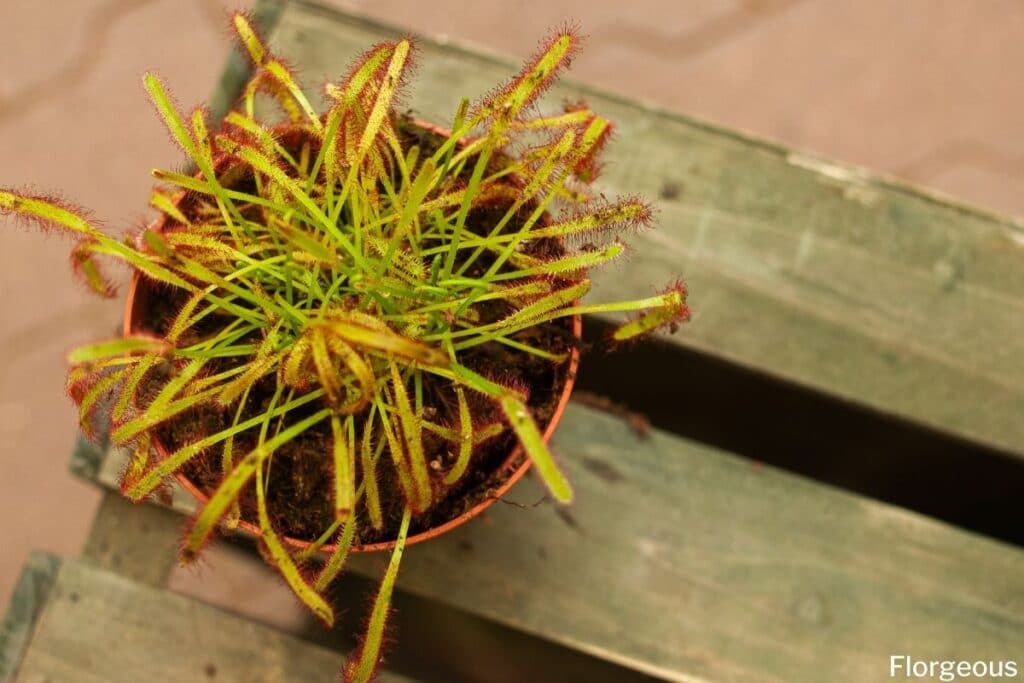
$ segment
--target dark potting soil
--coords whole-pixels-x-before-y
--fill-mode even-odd
[[[272,456],[268,478],[268,510],[276,531],[301,540],[315,540],[333,523],[331,437],[327,421],[321,423],[277,450]],[[518,443],[510,430],[475,447],[470,466],[460,481],[453,487],[445,487],[441,481],[456,459],[457,446],[424,430],[424,451],[432,478],[435,504],[427,511],[413,518],[410,533],[419,533],[455,518],[493,495],[495,490],[521,465],[525,456],[521,452],[513,461],[505,462]],[[475,346],[473,356],[463,355],[463,362],[472,369],[507,383],[529,388],[528,403],[542,431],[552,418],[567,378],[567,368],[497,344]],[[405,503],[386,446],[376,464],[384,524],[380,531],[373,530],[363,507],[356,509],[360,545],[395,539]],[[160,426],[157,437],[171,451],[230,426],[235,408],[223,409],[204,405]],[[424,373],[424,415],[435,415],[432,421],[453,426],[458,424],[457,406],[445,379]],[[198,454],[181,469],[207,495],[214,491],[224,475],[219,447]],[[569,322],[559,321],[532,330],[529,336],[516,339],[557,352],[567,351],[573,343]],[[486,424],[503,420],[498,410],[487,400],[467,392],[475,424]],[[274,393],[273,376],[255,387],[250,397],[253,416],[256,406],[265,407]],[[255,488],[249,484],[240,499],[243,519],[256,522]],[[255,446],[255,429],[237,436],[234,447],[236,461]],[[325,407],[315,401],[303,410],[293,411],[292,421]],[[357,482],[363,477],[357,461]]]
[[[315,540],[334,522],[330,427],[325,421],[275,451],[268,467],[268,510],[276,532],[298,539]],[[449,488],[441,482],[457,457],[457,446],[424,429],[424,451],[433,483],[434,505],[411,521],[411,535],[448,522],[495,494],[496,489],[521,465],[525,457],[521,450],[513,460],[507,461],[518,443],[511,429],[475,447],[469,468],[459,482]],[[487,343],[460,352],[460,361],[477,372],[528,391],[528,403],[542,431],[551,420],[568,377],[568,363],[558,365],[498,343]],[[362,545],[395,539],[405,503],[386,446],[378,459],[376,469],[384,521],[382,530],[373,530],[363,505],[357,508],[358,532],[356,543]],[[158,428],[157,437],[169,452],[231,426],[236,406],[225,409],[207,404],[170,420]],[[147,303],[142,327],[160,335],[186,300],[184,290],[142,282],[139,300]],[[424,372],[424,415],[433,422],[458,427],[458,411],[449,381]],[[577,343],[572,334],[572,318],[565,318],[519,332],[514,339],[556,353],[567,352]],[[219,446],[196,455],[181,471],[206,494],[213,493],[224,475]],[[476,426],[503,421],[500,410],[489,400],[470,391],[466,394]],[[253,387],[244,420],[268,405],[277,384],[272,374]],[[466,228],[478,233],[487,233],[508,206],[498,205],[472,211]],[[530,255],[551,257],[565,252],[557,240],[534,240],[523,250]],[[253,522],[257,519],[255,489],[251,481],[239,499],[243,518]],[[494,301],[478,307],[483,323],[495,321],[512,312],[504,302]],[[237,435],[234,446],[235,462],[256,445],[256,429]],[[439,139],[434,133],[408,127],[402,132],[429,150]],[[141,395],[155,391],[166,379],[158,369],[148,379]],[[289,422],[324,408],[318,401],[290,413]],[[221,360],[215,370],[229,369],[231,361]],[[527,211],[506,227],[515,230]],[[490,264],[482,257],[478,267],[484,269]],[[357,484],[362,478],[357,457]]]

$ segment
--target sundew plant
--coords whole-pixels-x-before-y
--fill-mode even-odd
[[[191,562],[218,527],[234,528],[244,514],[239,500],[254,491],[256,524],[264,552],[302,602],[329,626],[335,616],[324,595],[357,538],[357,519],[379,530],[386,524],[379,473],[390,468],[402,501],[394,549],[360,649],[346,665],[346,680],[369,680],[377,664],[390,596],[411,521],[428,510],[471,469],[478,445],[510,428],[554,498],[567,503],[573,493],[544,442],[527,401],[531,387],[471,368],[464,359],[476,346],[499,345],[556,364],[565,364],[570,350],[545,348],[530,331],[586,313],[632,313],[611,335],[614,341],[629,340],[687,317],[685,290],[679,282],[648,298],[618,303],[580,304],[590,287],[589,271],[623,256],[622,232],[648,226],[652,211],[640,198],[603,199],[590,189],[613,125],[578,102],[550,115],[540,115],[534,103],[569,63],[580,42],[573,30],[556,30],[516,76],[474,104],[463,99],[445,133],[430,130],[399,112],[398,100],[416,50],[411,39],[378,44],[360,57],[340,82],[326,86],[329,108],[317,113],[286,64],[270,52],[241,13],[233,23],[255,70],[238,104],[214,130],[202,108],[183,116],[155,75],[145,75],[144,84],[164,123],[197,172],[153,171],[160,184],[151,198],[160,220],[124,241],[105,234],[80,210],[58,199],[0,189],[0,210],[76,235],[72,268],[96,293],[115,296],[99,257],[112,257],[129,265],[155,298],[176,301],[159,333],[142,332],[81,347],[70,352],[69,392],[80,407],[82,428],[90,433],[98,415],[109,418],[111,440],[132,452],[121,484],[130,500],[144,500],[194,458],[216,456],[222,475],[184,535],[182,559]],[[302,550],[276,529],[267,504],[275,452],[313,430],[328,435],[323,464],[330,472],[334,522]],[[219,426],[196,426],[184,441],[155,448],[161,426],[186,419],[204,406],[226,416]],[[427,434],[450,443],[451,460],[442,470],[431,464],[424,442]],[[423,406],[428,385],[451,408],[448,420],[433,419]],[[283,114],[272,123],[256,115],[256,98],[270,96]],[[321,565],[310,561],[323,546],[335,547]]]

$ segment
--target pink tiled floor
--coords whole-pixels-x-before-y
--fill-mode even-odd
[[[575,64],[573,77],[671,108],[925,184],[1001,212],[1024,214],[1024,94],[1020,78],[1024,55],[1024,4],[1014,0],[901,0],[643,0],[465,1],[364,0],[334,3],[425,33],[441,33],[513,55],[525,55],[546,26],[576,18],[590,35],[589,48]],[[145,69],[155,69],[171,84],[183,105],[196,104],[214,89],[228,42],[222,19],[228,0],[5,0],[0,33],[0,184],[58,188],[116,228],[144,220],[150,167],[175,165],[177,155],[147,106],[139,79]],[[65,473],[74,431],[74,414],[63,394],[62,354],[76,342],[115,332],[120,304],[90,299],[72,283],[66,269],[66,243],[2,226],[0,233],[0,491],[0,605],[4,604],[20,567],[32,547],[76,554],[88,526],[98,494]]]

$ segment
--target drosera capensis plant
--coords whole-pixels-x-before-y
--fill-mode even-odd
[[[68,391],[79,406],[82,429],[95,436],[98,421],[109,420],[110,438],[131,452],[120,486],[127,497],[140,502],[181,472],[216,474],[184,536],[180,557],[190,563],[218,529],[254,524],[263,552],[301,601],[328,626],[335,616],[324,594],[362,539],[388,540],[393,552],[359,649],[344,667],[344,680],[370,681],[380,658],[389,601],[410,530],[437,510],[474,470],[486,445],[511,433],[556,501],[569,503],[573,491],[543,439],[531,400],[539,388],[480,361],[497,352],[547,367],[564,367],[574,350],[570,321],[588,313],[632,313],[610,336],[618,343],[687,318],[685,288],[678,282],[643,300],[585,305],[590,270],[623,256],[622,233],[649,225],[652,211],[641,198],[604,199],[591,189],[612,124],[579,102],[542,116],[534,103],[569,63],[581,42],[573,29],[557,29],[517,75],[474,104],[462,99],[448,130],[437,129],[399,112],[399,99],[416,52],[412,39],[378,44],[362,55],[339,83],[326,86],[329,108],[318,114],[284,62],[271,53],[242,13],[233,25],[255,68],[238,104],[214,130],[203,108],[182,115],[157,77],[147,73],[143,83],[169,132],[197,170],[192,174],[155,170],[157,222],[124,240],[103,233],[84,212],[59,199],[0,189],[0,211],[78,236],[70,258],[74,271],[101,296],[116,296],[99,259],[112,256],[134,270],[133,297],[147,308],[125,336],[71,350]],[[296,543],[274,501],[301,487],[283,456],[298,444],[313,454],[329,513],[324,526]],[[257,114],[257,100],[269,96],[281,112],[273,122]]]

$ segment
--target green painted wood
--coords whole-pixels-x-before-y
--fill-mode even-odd
[[[46,602],[55,581],[60,562],[55,556],[35,551],[30,556],[18,579],[4,618],[0,622],[0,683],[12,683],[31,639],[42,608]]]
[[[658,201],[660,227],[633,240],[635,250],[622,267],[596,276],[594,300],[644,296],[681,273],[690,285],[694,320],[671,339],[678,343],[817,390],[1022,456],[1024,447],[1024,307],[1024,229],[1021,225],[846,166],[826,161],[569,82],[552,90],[548,104],[582,96],[619,126],[602,184],[609,192],[640,193]],[[371,44],[406,31],[300,2],[291,2],[280,15],[270,37],[280,53],[294,63],[311,88],[342,75],[348,62]],[[449,122],[460,97],[481,95],[513,72],[513,61],[422,37],[417,74],[408,103],[430,121]]]
[[[398,585],[406,591],[656,677],[674,681],[887,681],[889,656],[902,653],[925,659],[1024,659],[1024,551],[977,536],[891,506],[871,501],[655,430],[642,440],[621,419],[571,404],[552,444],[577,493],[574,504],[557,508],[545,502],[542,488],[529,478],[512,490],[511,503],[494,505],[481,519],[406,552]],[[379,578],[388,558],[379,554],[356,556],[351,566],[359,573]],[[124,455],[112,449],[102,484],[111,485]]]
[[[481,522],[468,525],[435,543],[408,551],[400,586],[668,680],[685,681],[887,681],[889,655],[904,653],[927,659],[1024,659],[1024,552],[883,504],[876,503],[655,431],[643,441],[618,419],[571,406],[553,444],[578,494],[570,508],[495,506]],[[515,500],[528,505],[542,497],[540,486],[533,482],[515,490]]]
[[[80,560],[63,561],[15,680],[19,683],[137,683],[144,680],[165,683],[195,683],[199,681],[219,681],[237,683],[335,683],[342,660],[342,655],[178,595],[139,584]],[[398,683],[411,680],[384,672],[380,680]]]

